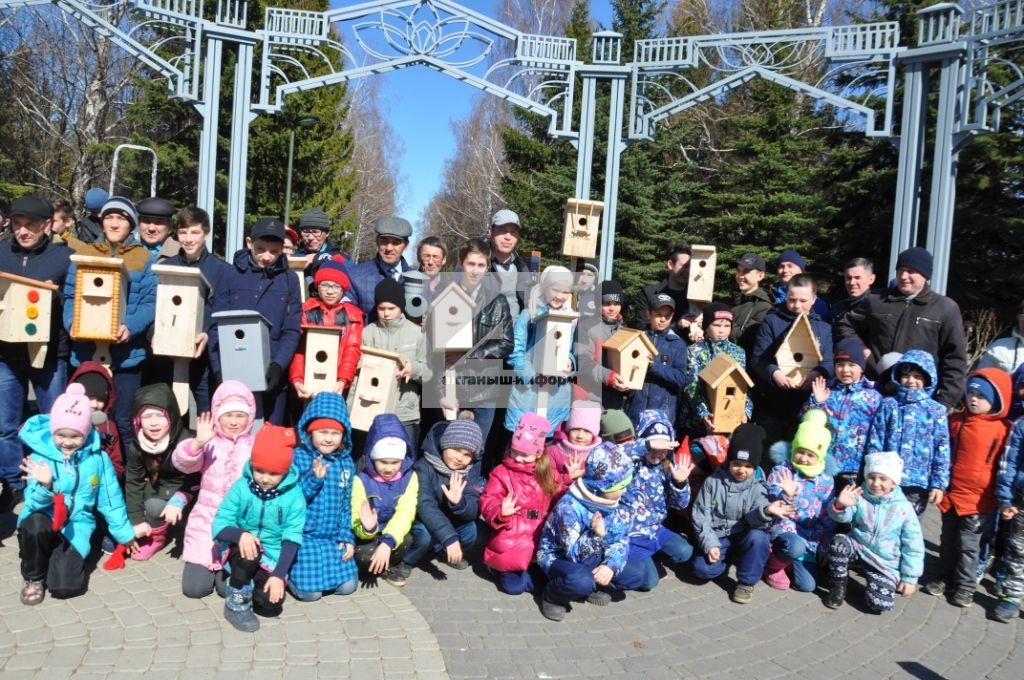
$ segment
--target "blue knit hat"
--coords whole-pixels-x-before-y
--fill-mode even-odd
[[[968,395],[973,392],[977,393],[992,405],[993,409],[999,410],[1000,404],[1000,400],[996,388],[991,382],[981,375],[975,375],[970,377],[965,390],[965,394]]]
[[[135,205],[128,198],[121,196],[112,196],[104,203],[100,212],[100,218],[104,217],[109,214],[115,213],[120,214],[127,218],[131,224],[132,229],[138,228],[138,215]]]
[[[633,466],[630,458],[619,446],[606,446],[602,445],[594,448],[588,457],[583,482],[588,488],[597,493],[605,493],[625,488],[633,478]]]
[[[101,188],[93,187],[86,191],[84,198],[85,206],[87,210],[94,211],[100,210],[109,198],[109,193]]]
[[[788,249],[781,252],[778,257],[777,266],[787,262],[792,263],[799,267],[802,273],[808,269],[802,256],[795,250]]]
[[[842,340],[836,345],[834,356],[834,362],[844,361],[855,363],[863,370],[866,368],[865,347],[862,341],[858,338],[847,338]]]

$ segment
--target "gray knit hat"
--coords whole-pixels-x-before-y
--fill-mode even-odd
[[[135,205],[128,198],[121,196],[111,196],[104,204],[100,213],[101,219],[108,214],[115,213],[121,214],[128,219],[131,224],[132,229],[138,228],[138,216]]]
[[[440,449],[458,448],[468,450],[475,456],[479,454],[483,444],[483,439],[481,430],[474,420],[467,420],[459,419],[449,423],[440,438]]]
[[[330,231],[328,215],[322,210],[318,208],[310,208],[304,212],[300,218],[298,227],[300,231],[309,230],[313,230]]]

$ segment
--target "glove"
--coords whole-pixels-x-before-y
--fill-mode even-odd
[[[283,368],[278,364],[273,362],[269,364],[266,373],[266,387],[265,392],[272,392],[279,386],[283,373]]]

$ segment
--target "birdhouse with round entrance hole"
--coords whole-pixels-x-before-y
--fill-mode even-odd
[[[384,413],[393,413],[396,406],[399,393],[399,387],[396,375],[402,369],[403,361],[399,354],[363,345],[361,349],[362,354],[359,371],[354,386],[349,395],[349,409],[352,428],[366,432],[377,415]]]
[[[429,308],[427,330],[429,334],[431,348],[435,351],[468,351],[474,347],[473,328],[473,317],[476,305],[472,297],[457,284],[452,283],[434,298]]]
[[[223,380],[238,380],[254,392],[266,391],[266,370],[271,360],[269,333],[270,324],[259,312],[250,310],[230,310],[215,313],[212,317],[217,329],[222,376]]]
[[[713,418],[715,433],[731,433],[743,422],[748,391],[753,386],[753,382],[742,366],[731,356],[725,353],[720,353],[697,375],[705,384],[705,389],[708,406]]]
[[[154,330],[151,347],[155,355],[192,359],[195,354],[197,335],[202,334],[206,299],[209,283],[198,268],[166,265],[152,265],[152,271],[158,276]]]
[[[604,206],[604,202],[573,198],[569,198],[566,202],[564,214],[564,228],[562,246],[562,253],[568,257],[592,259],[596,257],[600,219]]]
[[[334,391],[337,387],[337,374],[340,348],[341,328],[336,326],[303,325],[303,331],[305,346],[305,362],[303,382],[306,389],[314,394],[326,391]]]
[[[579,316],[578,312],[548,310],[536,316],[535,323],[536,341],[533,350],[532,358],[537,375],[554,376],[563,375],[570,371],[572,343],[576,322]]]
[[[800,314],[793,322],[775,355],[777,365],[786,375],[799,383],[803,383],[809,372],[820,364],[823,358],[817,338],[807,314]]]
[[[646,375],[652,357],[657,355],[657,350],[645,333],[634,329],[620,328],[612,334],[602,347],[606,367],[615,372],[630,390],[639,390],[643,388]]]
[[[687,294],[689,300],[697,302],[711,302],[713,297],[715,280],[716,254],[716,246],[702,245],[692,245],[691,250],[691,258],[689,268],[689,280]]]

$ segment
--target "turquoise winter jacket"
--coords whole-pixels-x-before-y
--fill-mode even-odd
[[[93,429],[87,438],[85,445],[64,462],[63,454],[54,443],[50,431],[50,415],[37,415],[28,419],[19,432],[20,440],[33,452],[30,457],[35,461],[47,464],[53,472],[53,481],[49,490],[30,478],[25,488],[25,502],[18,519],[18,525],[32,513],[41,512],[53,517],[54,494],[64,494],[69,517],[60,532],[83,558],[89,557],[90,540],[96,524],[94,511],[98,511],[106,520],[111,534],[118,543],[127,544],[135,538],[134,529],[128,517],[124,498],[120,489],[112,462],[102,450],[98,433]]]

